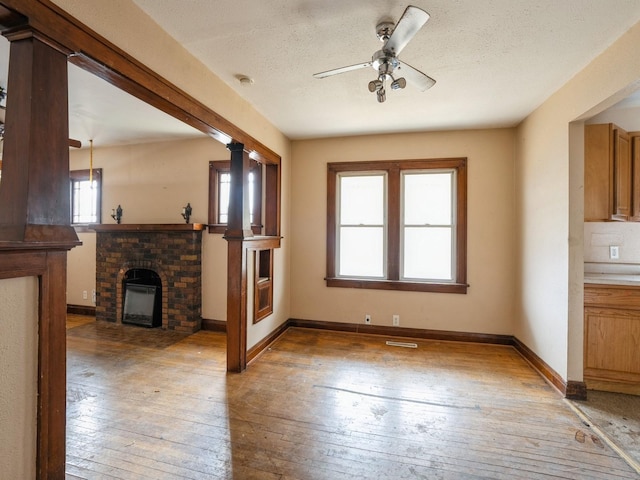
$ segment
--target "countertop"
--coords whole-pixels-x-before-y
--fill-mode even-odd
[[[584,268],[584,283],[594,284],[617,285],[621,285],[640,286],[640,265],[636,264],[617,264],[595,263],[585,263]]]

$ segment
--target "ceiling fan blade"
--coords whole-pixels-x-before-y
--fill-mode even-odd
[[[416,69],[408,64],[403,62],[399,62],[399,67],[396,68],[400,73],[407,81],[416,87],[421,91],[425,91],[433,86],[436,82],[435,80],[422,72]]]
[[[319,73],[313,74],[313,77],[321,79],[327,77],[347,72],[363,68],[369,67],[373,64],[370,61],[365,63],[360,63],[355,65],[347,66]]]
[[[383,50],[397,56],[404,48],[414,36],[428,20],[430,16],[426,11],[414,6],[408,6],[400,19],[391,35],[385,44]]]

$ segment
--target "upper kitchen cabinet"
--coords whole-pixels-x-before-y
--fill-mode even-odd
[[[633,218],[632,205],[632,169],[630,136],[626,131],[609,122],[608,124],[585,125],[585,221],[625,221]],[[637,218],[640,219],[640,211]]]
[[[632,214],[630,220],[636,221],[640,221],[640,131],[635,132],[630,132],[631,154],[632,182],[631,181],[632,201]]]

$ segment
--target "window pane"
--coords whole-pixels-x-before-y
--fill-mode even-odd
[[[219,207],[218,218],[218,223],[223,224],[228,223],[228,214],[230,194],[230,185],[231,177],[230,173],[220,173],[218,189],[219,193],[218,203]],[[255,174],[250,171],[248,178],[248,187],[250,219],[250,223],[254,223],[254,213],[258,205],[256,204],[257,200],[255,197]]]
[[[218,200],[219,210],[219,217],[218,222],[225,225],[228,221],[228,210],[229,206],[230,186],[230,173],[223,173],[219,175],[219,196]]]
[[[404,186],[404,225],[451,225],[452,219],[452,172],[440,172],[438,173],[407,173],[403,174]]]
[[[97,211],[98,185],[96,180],[93,180],[92,184],[88,180],[84,181],[72,181],[72,223],[97,223]]]
[[[368,277],[384,277],[383,259],[384,241],[384,227],[341,227],[339,232],[340,238],[338,275],[343,276]]]
[[[250,224],[254,224],[254,211],[255,207],[254,202],[255,180],[255,176],[253,172],[250,172],[248,176],[249,187],[249,204],[250,220]]]
[[[340,176],[340,225],[382,225],[384,221],[384,175],[380,174],[376,175],[356,176]]]
[[[408,227],[404,229],[403,279],[444,280],[452,281],[452,232],[451,228]]]

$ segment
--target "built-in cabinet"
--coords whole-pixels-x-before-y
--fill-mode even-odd
[[[640,132],[629,133],[614,124],[608,124],[585,125],[585,221],[640,221]]]
[[[586,284],[584,291],[584,379],[588,389],[612,391],[640,395],[640,286],[602,285]]]

